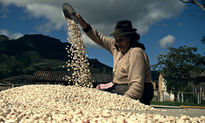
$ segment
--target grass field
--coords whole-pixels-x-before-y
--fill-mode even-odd
[[[151,105],[160,105],[173,106],[178,106],[182,105],[187,106],[205,106],[205,101],[202,101],[202,104],[200,104],[189,102],[182,102],[184,103],[180,102],[176,102],[178,101],[172,102],[161,102],[153,101],[152,100]]]

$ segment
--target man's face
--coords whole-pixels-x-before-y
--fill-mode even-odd
[[[118,46],[119,51],[123,54],[124,54],[129,50],[130,46],[130,38],[125,36],[114,36],[116,45]]]

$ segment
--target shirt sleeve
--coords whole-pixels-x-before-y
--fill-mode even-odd
[[[145,77],[144,79],[145,73],[145,60],[143,50],[139,48],[133,48],[131,52],[129,58],[129,65],[128,78],[128,82],[129,88],[128,90],[124,95],[134,99],[140,99],[142,96],[144,88],[144,81]]]
[[[92,27],[92,29],[90,31],[86,32],[87,36],[92,40],[99,45],[113,54],[113,51],[114,41],[115,43],[114,39],[107,37],[104,35],[103,35],[96,30]]]

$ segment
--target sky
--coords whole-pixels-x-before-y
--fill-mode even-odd
[[[114,30],[117,21],[122,20],[131,20],[134,28],[137,28],[137,32],[141,35],[140,42],[144,44],[146,48],[146,52],[149,57],[150,65],[156,64],[158,55],[167,53],[169,47],[177,48],[185,45],[198,48],[198,53],[202,55],[205,53],[205,44],[200,43],[202,38],[205,34],[205,12],[198,7],[192,4],[185,4],[178,0],[0,0],[0,35],[6,35],[11,39],[16,39],[26,34],[42,34],[59,39],[63,42],[67,42],[67,25],[62,12],[62,5],[66,2],[72,5],[73,7],[87,22],[101,33],[109,37]],[[82,30],[82,34],[87,51],[88,57],[97,59],[102,63],[112,67],[113,62],[111,53],[98,46],[89,39]]]

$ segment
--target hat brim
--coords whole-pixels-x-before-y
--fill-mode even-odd
[[[129,34],[136,33],[137,29],[132,29],[132,31],[128,32],[114,32],[109,35],[113,36],[119,36]]]
[[[119,36],[129,34],[135,33],[135,31],[131,32],[127,32],[121,33],[112,33],[109,35],[114,36]]]

